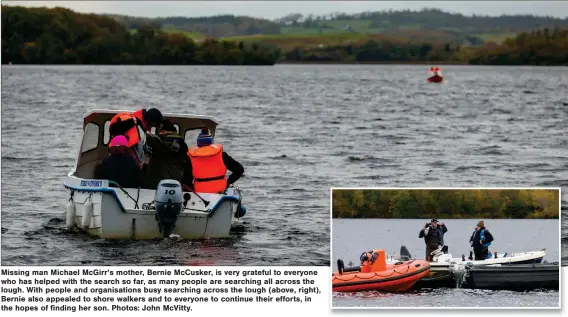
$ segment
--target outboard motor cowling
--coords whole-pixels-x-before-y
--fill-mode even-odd
[[[407,246],[401,246],[400,253],[400,260],[411,260],[412,257],[410,252],[409,251],[406,247]]]
[[[180,213],[183,207],[183,194],[181,184],[175,180],[168,179],[166,180],[162,180],[158,185],[154,201],[159,228],[163,238],[169,237],[174,228]]]

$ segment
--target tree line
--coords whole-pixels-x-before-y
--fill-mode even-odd
[[[528,31],[532,29],[558,26],[563,27],[568,27],[568,18],[561,19],[549,16],[521,15],[512,15],[490,16],[477,15],[467,16],[457,13],[451,13],[435,8],[428,8],[417,11],[411,10],[397,10],[366,12],[352,15],[346,14],[339,15],[334,19],[344,20],[348,19],[363,20],[371,20],[374,27],[400,28],[412,25],[420,25],[421,29],[434,30],[453,30],[470,33],[513,32]]]
[[[157,28],[162,28],[167,29],[172,28],[184,31],[201,33],[207,37],[211,37],[215,38],[219,37],[240,36],[264,34],[281,34],[280,24],[274,22],[266,19],[256,18],[244,16],[224,15],[220,15],[209,17],[180,17],[150,18],[134,17],[122,15],[108,15],[130,29],[136,29],[143,25],[151,25]]]
[[[474,218],[499,219],[514,218],[518,219],[529,218],[538,218],[559,219],[559,194],[557,190],[332,190],[332,202],[333,218],[421,218],[470,219]]]
[[[470,46],[466,43],[447,42],[443,43],[437,42],[425,43],[415,42],[388,37],[379,37],[360,43],[341,45],[332,45],[320,47],[297,47],[283,54],[282,61],[307,62],[445,62],[452,62],[468,64],[507,65],[568,65],[568,29],[555,28],[551,30],[546,29],[520,33],[516,37],[507,39],[501,45],[491,42],[478,46]]]
[[[242,42],[221,41],[214,39],[207,39],[201,43],[197,43],[193,40],[180,33],[167,33],[149,24],[140,25],[137,30],[131,31],[111,17],[92,14],[80,14],[64,8],[28,8],[16,6],[2,6],[2,63],[29,64],[142,64],[165,65],[273,65],[281,55],[277,49],[257,44],[247,45]]]
[[[500,65],[568,65],[568,29],[563,29],[555,28],[552,30],[545,28],[546,29],[520,33],[514,38],[509,38],[500,45],[493,43],[489,43],[474,50],[469,59],[469,64]]]
[[[438,38],[438,34],[415,31],[400,38],[389,35],[372,35],[370,40],[329,45],[306,44],[306,38],[298,38],[298,45],[294,44],[295,38],[286,39],[286,52],[268,39],[258,39],[236,42],[210,38],[197,42],[181,33],[169,33],[159,29],[159,25],[145,24],[137,19],[138,29],[132,30],[111,17],[92,14],[80,14],[64,8],[33,8],[2,6],[2,63],[29,64],[128,64],[179,65],[272,65],[277,62],[336,62],[340,63],[367,62],[448,62],[499,65],[568,65],[568,29],[554,28],[524,32],[499,44],[491,42],[479,46],[471,45],[475,38],[465,38],[463,42]],[[242,21],[232,16],[219,16],[221,24]],[[207,18],[193,18],[194,23],[202,23]]]

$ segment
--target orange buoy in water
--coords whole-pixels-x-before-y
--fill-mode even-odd
[[[431,67],[429,72],[429,76],[427,80],[428,82],[433,83],[439,83],[443,82],[443,77],[441,71],[439,67]]]

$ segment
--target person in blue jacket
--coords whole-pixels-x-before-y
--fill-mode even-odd
[[[470,239],[470,243],[473,248],[475,256],[475,260],[487,260],[489,252],[488,249],[494,239],[490,232],[484,227],[484,221],[479,221],[475,230],[472,235]]]

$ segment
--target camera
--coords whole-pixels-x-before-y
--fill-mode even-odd
[[[437,228],[443,226],[438,222],[436,222],[433,226],[432,223],[428,222],[430,223],[426,223],[424,227],[425,228],[431,227],[432,228]]]

